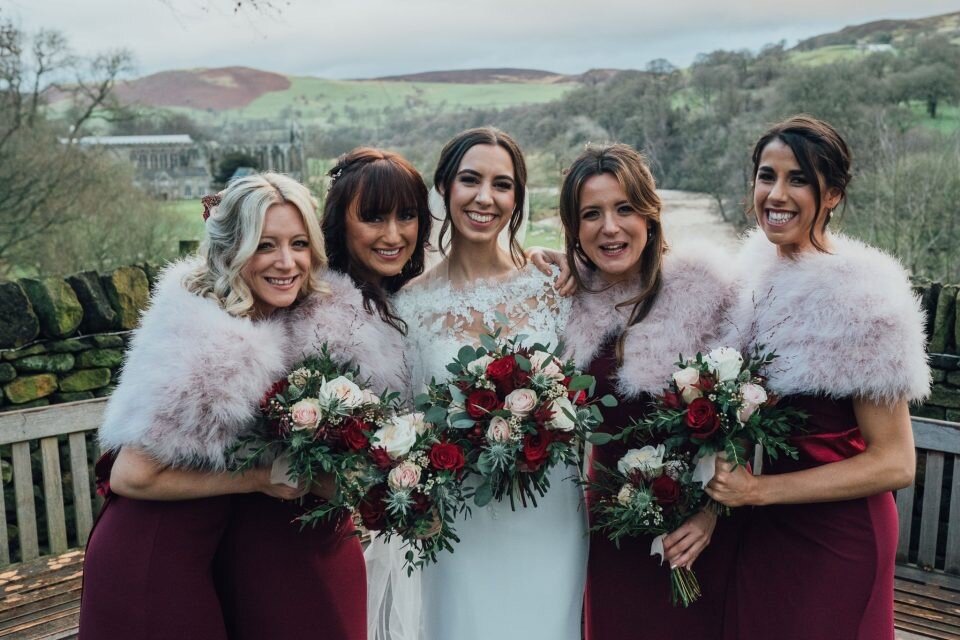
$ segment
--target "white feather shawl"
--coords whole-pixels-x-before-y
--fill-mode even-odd
[[[859,397],[885,403],[921,399],[929,395],[930,375],[925,348],[924,315],[902,266],[895,258],[861,242],[834,232],[832,253],[810,252],[789,260],[778,257],[776,249],[758,229],[745,237],[739,260],[743,280],[737,303],[730,314],[741,347],[763,344],[766,351],[775,350],[779,357],[768,371],[770,388],[780,395],[801,394],[823,395],[835,398]]]
[[[332,294],[311,296],[297,306],[259,322],[228,315],[216,302],[187,292],[182,285],[183,277],[197,265],[196,260],[185,260],[167,267],[159,281],[150,305],[132,339],[117,388],[109,400],[99,438],[103,450],[115,450],[127,445],[140,447],[159,462],[173,466],[221,469],[226,465],[225,451],[254,424],[261,396],[301,357],[327,341],[333,358],[361,366],[361,375],[370,376],[378,393],[383,386],[399,385],[405,379],[400,334],[377,316],[365,312],[360,294],[347,277],[330,271],[324,275]]]
[[[663,259],[661,290],[649,314],[639,323],[628,328],[624,346],[624,363],[617,374],[617,389],[625,398],[634,398],[643,393],[659,394],[669,382],[679,355],[692,356],[714,342],[724,325],[724,311],[734,297],[732,259],[720,248],[712,244],[686,243],[670,250]],[[636,281],[596,293],[582,292],[575,298],[565,336],[569,356],[573,357],[580,368],[587,368],[606,338],[622,332],[630,309],[615,310],[615,304],[636,295],[638,288]]]

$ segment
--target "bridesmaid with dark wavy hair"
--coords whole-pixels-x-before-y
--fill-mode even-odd
[[[735,293],[728,260],[720,248],[706,244],[668,247],[661,222],[661,205],[652,174],[642,156],[625,144],[588,147],[572,164],[561,189],[560,211],[565,233],[568,260],[579,285],[565,334],[571,356],[597,380],[597,395],[614,394],[619,405],[604,411],[603,431],[614,435],[647,413],[672,376],[678,354],[692,355],[711,344],[723,327],[722,315]],[[591,533],[585,603],[586,640],[654,639],[659,640],[708,640],[721,637],[728,582],[736,543],[737,517],[725,518],[718,523],[716,514],[702,510],[665,538],[665,564],[649,552],[653,536],[621,540],[618,548],[604,533]],[[670,565],[690,567],[694,564],[704,595],[687,610],[671,604]],[[596,464],[613,469],[628,448],[617,441],[593,448],[590,474],[596,473]]]
[[[713,498],[732,507],[752,505],[743,533],[727,627],[727,638],[777,638],[781,640],[893,640],[893,585],[898,526],[892,491],[913,483],[915,456],[908,404],[929,394],[930,374],[925,355],[924,317],[904,269],[896,259],[872,247],[828,229],[833,210],[845,200],[851,165],[849,147],[829,123],[798,115],[774,126],[759,139],[753,151],[753,209],[759,228],[748,235],[741,253],[744,275],[738,303],[731,314],[744,347],[760,344],[780,355],[768,372],[768,386],[787,405],[808,413],[806,431],[792,439],[800,458],[768,461],[758,477],[721,460],[707,490]]]

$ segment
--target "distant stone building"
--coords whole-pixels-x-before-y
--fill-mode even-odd
[[[293,125],[282,142],[278,142],[276,132],[268,136],[250,136],[258,138],[239,143],[198,142],[185,134],[113,136],[91,136],[80,138],[77,143],[86,146],[95,146],[108,149],[112,154],[134,166],[136,184],[156,198],[167,200],[198,198],[212,190],[213,176],[220,161],[226,153],[241,152],[256,159],[261,169],[285,173],[299,180],[304,180],[305,160],[302,137],[299,127]]]
[[[135,167],[135,178],[138,185],[153,196],[165,200],[197,198],[209,192],[212,178],[209,154],[204,145],[193,140],[188,134],[168,135],[92,136],[79,139],[79,145],[104,147],[120,159],[127,161]]]

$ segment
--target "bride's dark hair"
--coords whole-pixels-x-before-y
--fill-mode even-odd
[[[443,198],[445,212],[439,235],[438,245],[442,254],[446,255],[444,247],[445,237],[448,232],[453,233],[450,209],[450,194],[453,183],[465,154],[473,147],[481,144],[501,147],[508,153],[513,163],[515,207],[509,222],[509,244],[511,256],[518,268],[526,264],[525,255],[516,237],[523,223],[522,216],[526,189],[527,171],[523,155],[516,141],[506,133],[493,127],[488,126],[465,130],[454,137],[442,148],[434,176],[434,186]]]
[[[429,239],[431,222],[426,184],[411,163],[398,154],[373,148],[359,147],[340,157],[337,163],[329,172],[331,183],[324,205],[322,227],[329,268],[349,275],[363,295],[364,305],[369,313],[375,307],[381,318],[402,333],[406,333],[406,324],[392,310],[386,295],[394,293],[424,271],[425,247]],[[354,209],[360,221],[397,211],[415,211],[418,221],[418,238],[412,257],[397,275],[383,278],[380,285],[365,280],[347,247],[347,216]]]

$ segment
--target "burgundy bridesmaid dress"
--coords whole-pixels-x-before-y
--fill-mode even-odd
[[[86,550],[79,632],[79,640],[116,640],[123,639],[154,640],[224,640],[228,637],[213,576],[214,559],[228,523],[232,496],[176,501],[154,501],[125,498],[106,491],[106,501],[91,533]],[[106,456],[96,465],[99,485],[106,487],[113,458]]]
[[[298,502],[286,502],[258,493],[234,496],[228,528],[217,558],[215,572],[230,640],[298,640],[304,638],[331,640],[366,640],[366,572],[360,541],[348,516],[304,528],[295,519],[304,509]],[[307,496],[305,507],[314,498]]]
[[[651,537],[621,539],[619,549],[602,533],[591,533],[585,605],[585,640],[708,640],[722,638],[727,594],[736,553],[739,516],[735,510],[733,516],[720,516],[710,544],[694,563],[693,568],[701,586],[703,596],[688,608],[671,605],[671,585],[668,564],[660,564],[659,556],[650,556]],[[615,381],[617,367],[614,350],[616,336],[606,341],[589,367],[589,373],[597,378],[597,397],[607,393],[618,395],[618,406],[604,411],[604,430],[615,434],[649,410],[652,398],[645,395],[634,400],[623,400],[616,392]],[[619,441],[593,448],[593,461],[613,469],[627,449]]]
[[[745,524],[728,620],[727,639],[774,638],[781,640],[893,640],[893,589],[898,523],[892,492],[846,501],[753,507]],[[858,430],[851,400],[808,396],[796,396],[783,399],[780,404],[794,406],[808,414],[807,433],[793,440],[800,452],[799,460],[783,459],[765,464],[764,474],[787,473],[845,459],[863,452],[866,447]]]

